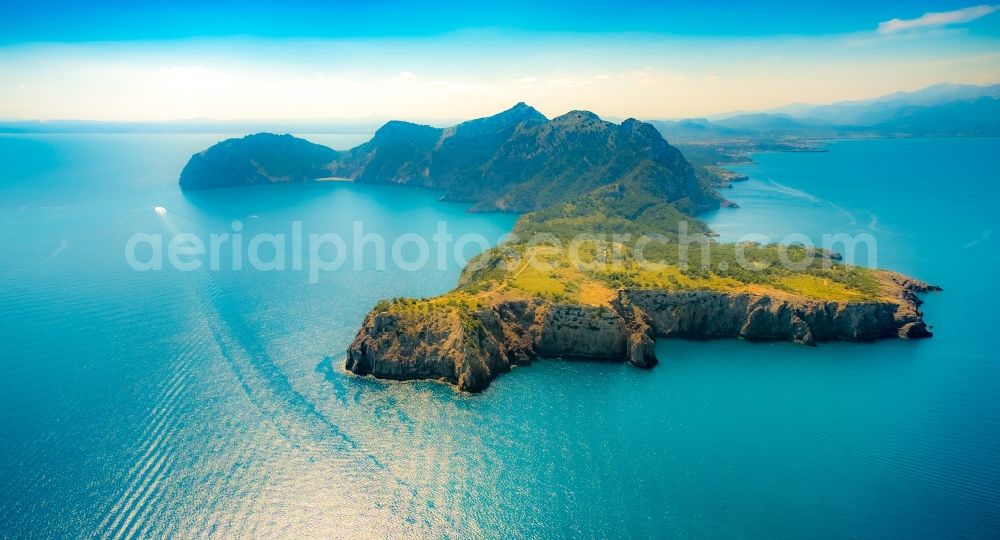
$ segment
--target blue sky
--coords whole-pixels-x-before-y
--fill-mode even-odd
[[[477,28],[542,32],[568,32],[601,33],[637,32],[679,36],[743,36],[836,34],[871,30],[877,22],[963,8],[976,4],[968,1],[867,1],[819,2],[811,0],[739,2],[681,1],[563,1],[549,2],[516,0],[500,2],[445,1],[400,3],[381,0],[350,2],[311,1],[270,2],[248,1],[205,2],[182,0],[167,2],[101,1],[91,2],[38,0],[31,2],[11,2],[4,7],[0,25],[0,42],[9,43],[40,41],[91,41],[168,39],[246,35],[273,38],[366,38],[431,36]],[[996,36],[1000,30],[1000,23],[992,17],[968,25],[970,31]]]
[[[580,107],[619,117],[682,117],[779,106],[789,102],[822,102],[873,97],[898,90],[911,90],[942,81],[990,85],[1000,82],[1000,13],[997,6],[972,2],[756,2],[743,4],[695,2],[429,2],[404,4],[384,2],[217,2],[209,6],[187,0],[171,2],[60,2],[42,1],[5,4],[0,19],[0,118],[155,120],[191,118],[359,118],[372,117],[461,118],[491,113],[524,99],[549,115]]]

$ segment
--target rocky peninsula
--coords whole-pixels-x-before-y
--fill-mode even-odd
[[[940,289],[895,273],[841,264],[836,253],[797,246],[717,243],[695,213],[728,204],[697,169],[650,124],[631,119],[615,125],[585,111],[574,111],[550,120],[522,102],[506,112],[443,129],[395,121],[378,130],[370,142],[341,153],[293,137],[262,134],[227,141],[193,157],[180,178],[184,189],[205,189],[336,176],[369,183],[395,183],[440,190],[444,199],[468,201],[474,211],[515,211],[521,213],[511,241],[484,252],[466,267],[455,290],[436,298],[383,300],[369,312],[347,353],[344,367],[353,373],[397,380],[428,379],[446,381],[462,391],[482,392],[496,376],[539,358],[593,359],[628,362],[643,369],[658,363],[653,346],[655,337],[741,338],[755,340],[787,340],[808,345],[823,341],[930,337],[917,294]],[[689,247],[697,252],[701,265],[689,262]],[[649,246],[636,239],[657,239]]]
[[[447,381],[463,391],[480,392],[497,376],[539,358],[552,358],[626,361],[639,368],[651,368],[659,362],[652,346],[656,337],[720,338],[727,337],[755,340],[785,340],[808,345],[830,340],[869,341],[884,338],[920,338],[932,336],[920,312],[917,294],[940,289],[887,271],[882,276],[885,296],[868,301],[837,301],[803,297],[777,290],[767,292],[691,290],[619,289],[606,305],[553,301],[538,297],[507,298],[473,307],[433,300],[384,302],[369,313],[349,349],[345,369],[357,374],[397,380],[432,379]]]

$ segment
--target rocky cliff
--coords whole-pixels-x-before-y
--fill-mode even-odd
[[[401,380],[418,379],[440,379],[451,383],[461,390],[475,392],[484,390],[497,375],[509,371],[512,366],[529,363],[539,357],[612,360],[628,359],[643,368],[655,363],[650,340],[640,325],[631,324],[615,309],[577,305],[557,304],[538,299],[502,301],[488,308],[464,313],[458,310],[436,309],[416,312],[396,309],[374,310],[368,315],[348,352],[346,369],[360,375],[371,374],[380,378]],[[637,341],[633,334],[641,334]]]
[[[888,296],[879,301],[842,303],[807,299],[788,295],[770,295],[708,291],[620,290],[608,307],[553,303],[540,299],[506,300],[482,309],[466,311],[455,307],[412,304],[406,307],[383,305],[370,312],[348,351],[345,368],[357,374],[397,380],[436,379],[452,383],[461,391],[478,392],[484,390],[496,376],[538,358],[592,359],[627,362],[646,369],[658,363],[653,346],[653,337],[735,337],[754,340],[786,340],[811,345],[820,341],[841,340],[864,341],[890,337],[919,338],[931,335],[922,319],[917,294],[938,288],[891,273],[885,273]]]

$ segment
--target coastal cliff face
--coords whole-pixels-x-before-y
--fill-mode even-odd
[[[356,374],[396,380],[437,379],[452,383],[460,390],[474,392],[483,391],[495,377],[510,370],[512,366],[527,364],[539,357],[629,361],[642,368],[655,364],[648,327],[631,323],[612,308],[550,303],[539,299],[501,301],[488,308],[464,313],[457,309],[438,307],[426,309],[374,309],[367,317],[349,350],[345,368]]]
[[[555,358],[624,361],[646,369],[658,363],[653,346],[653,337],[735,337],[753,340],[786,340],[809,345],[830,340],[865,341],[891,337],[916,338],[931,336],[923,320],[917,293],[939,289],[895,274],[887,274],[888,297],[880,301],[840,303],[787,296],[701,291],[620,290],[608,307],[554,303],[539,299],[506,300],[486,308],[468,312],[445,306],[378,307],[369,314],[348,351],[345,368],[353,373],[397,380],[432,379],[447,381],[463,391],[480,392],[497,376],[537,358]]]

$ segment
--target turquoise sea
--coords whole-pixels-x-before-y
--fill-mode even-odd
[[[228,233],[237,219],[244,233],[287,233],[298,220],[305,232],[350,234],[355,220],[390,239],[412,231],[429,237],[440,220],[456,235],[473,231],[495,240],[512,227],[514,216],[469,214],[425,191],[331,183],[181,194],[176,177],[189,156],[223,135],[7,135],[0,140],[0,537],[192,537],[197,536],[549,538],[590,537],[786,538],[995,538],[1000,536],[1000,364],[995,342],[1000,256],[1000,139],[936,139],[839,141],[828,144],[829,153],[764,153],[738,169],[753,178],[724,193],[742,206],[705,216],[726,241],[756,231],[778,240],[795,231],[818,242],[824,233],[871,234],[878,242],[877,263],[941,285],[946,291],[927,296],[926,317],[936,334],[932,340],[821,344],[817,347],[737,341],[659,341],[660,365],[648,372],[612,363],[541,361],[503,376],[483,395],[467,396],[435,383],[387,383],[345,375],[339,366],[364,314],[382,297],[432,295],[450,289],[461,269],[450,257],[447,270],[341,269],[310,283],[307,271],[201,270],[133,271],[122,249],[132,234]]]

